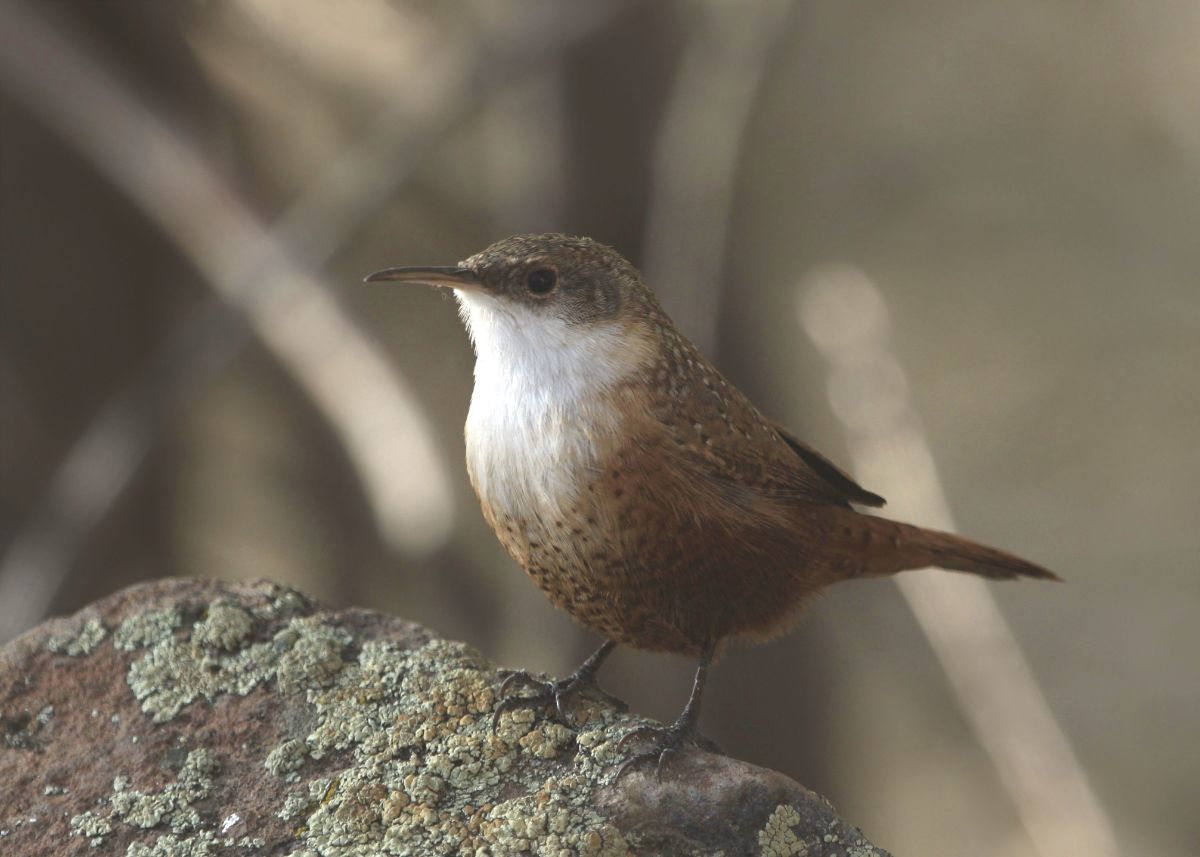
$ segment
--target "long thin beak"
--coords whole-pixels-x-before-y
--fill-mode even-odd
[[[414,283],[447,288],[480,290],[484,287],[481,282],[471,270],[458,267],[394,267],[372,273],[364,278],[364,282],[395,281]]]

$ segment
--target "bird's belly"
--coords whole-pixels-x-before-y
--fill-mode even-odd
[[[495,422],[483,426],[477,418],[467,426],[467,460],[469,474],[486,518],[504,547],[551,601],[586,626],[615,639],[619,617],[610,613],[611,592],[622,583],[602,560],[602,546],[610,537],[602,531],[593,477],[600,461],[594,434],[561,426],[554,432],[495,432]]]
[[[679,512],[689,504],[662,501],[663,461],[638,456],[615,440],[621,433],[598,431],[598,421],[547,420],[535,431],[527,420],[519,427],[493,413],[485,420],[473,404],[467,428],[467,466],[486,518],[503,545],[550,600],[582,624],[618,642],[643,649],[697,654],[706,639],[741,634],[768,636],[804,599],[793,571],[801,558],[789,547],[767,545],[761,533],[731,532],[707,518]]]
[[[581,475],[593,466],[596,456],[595,445],[587,431],[558,420],[551,426],[538,426],[539,421],[494,414],[478,414],[473,403],[466,430],[467,465],[469,476],[486,514],[492,514],[499,518],[541,520],[565,513],[575,505]]]

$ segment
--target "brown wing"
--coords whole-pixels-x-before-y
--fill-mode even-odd
[[[640,440],[644,453],[677,463],[682,474],[691,474],[693,492],[702,487],[715,493],[711,499],[746,510],[754,509],[769,515],[784,514],[797,503],[850,507],[850,503],[882,507],[885,499],[861,487],[845,472],[777,425],[767,420],[742,395],[728,391],[716,411],[695,406],[677,411],[669,422],[649,409],[640,410],[644,424],[629,433]]]
[[[646,396],[646,388],[631,384],[617,394],[627,396],[621,410],[646,423],[629,433],[645,442],[649,453],[661,439],[660,454],[675,460],[726,501],[742,508],[751,507],[782,513],[796,504],[883,506],[883,498],[861,487],[848,474],[763,415],[740,391],[726,380],[687,340],[677,334],[662,351],[654,376],[659,395]]]
[[[865,489],[856,482],[849,475],[823,456],[805,444],[785,429],[776,424],[774,428],[791,449],[814,471],[849,502],[872,507],[883,507],[887,502],[883,497]]]

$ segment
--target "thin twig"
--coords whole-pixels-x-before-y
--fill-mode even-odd
[[[397,547],[418,552],[439,546],[449,533],[453,510],[450,486],[423,411],[376,344],[343,310],[311,267],[300,262],[288,249],[312,238],[307,248],[332,252],[341,239],[328,228],[320,202],[329,199],[328,182],[297,206],[276,233],[269,232],[205,158],[198,147],[128,92],[88,49],[18,4],[6,4],[0,11],[7,36],[0,44],[0,84],[76,146],[104,175],[142,207],[191,260],[228,308],[243,317],[301,384],[334,427],[362,481],[381,532]],[[121,492],[147,451],[157,420],[150,418],[149,398],[136,392],[119,396],[67,455],[30,523],[11,544],[0,567],[0,639],[42,614],[64,577],[75,547]],[[138,385],[140,392],[157,392],[163,363],[173,363],[171,401],[195,384],[181,384],[188,371],[227,359],[240,343],[208,338],[211,349],[184,358],[182,366],[159,355],[149,368],[155,383]],[[349,159],[341,159],[332,172],[344,183]],[[228,317],[211,309],[200,314],[208,319]],[[208,374],[190,373],[197,384]],[[175,341],[164,348],[178,355]],[[364,208],[380,202],[368,196]]]

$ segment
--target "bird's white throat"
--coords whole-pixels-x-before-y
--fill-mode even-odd
[[[515,302],[456,289],[460,310],[476,352],[475,381],[466,428],[467,467],[480,498],[502,513],[523,515],[553,512],[574,495],[577,468],[590,466],[605,435],[617,430],[620,416],[601,393],[606,388],[637,369],[641,356],[638,349],[629,349],[617,322],[572,325],[550,313],[536,313]]]

